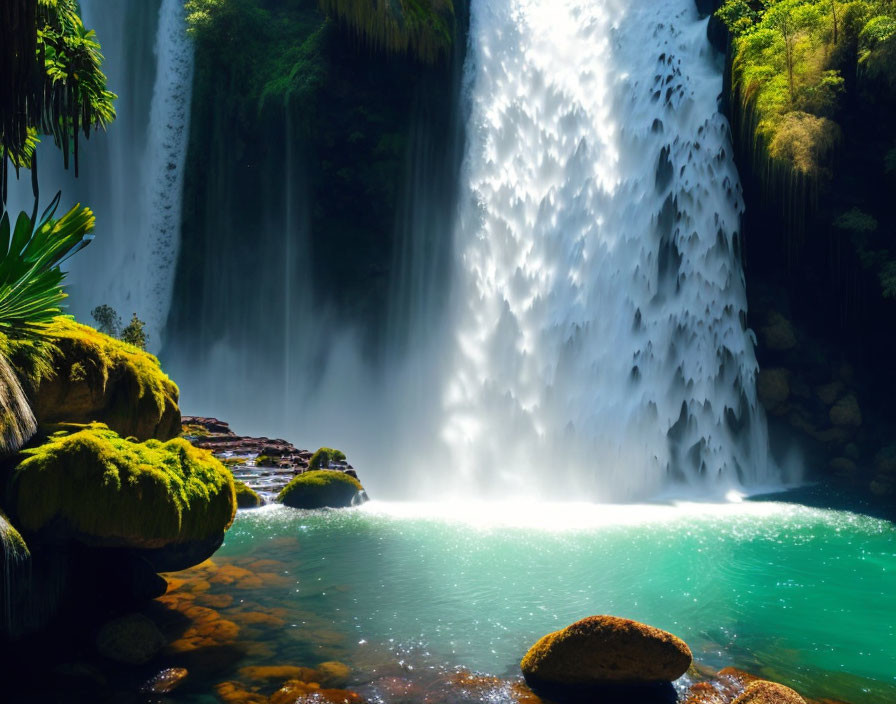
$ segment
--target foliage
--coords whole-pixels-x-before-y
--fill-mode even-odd
[[[311,509],[324,508],[338,508],[351,506],[358,494],[364,490],[358,479],[339,471],[318,470],[303,473],[294,478],[278,495],[277,501],[293,508]]]
[[[328,467],[330,462],[340,462],[346,460],[346,456],[342,451],[326,447],[321,447],[314,453],[309,461],[309,469],[313,470]]]
[[[798,172],[814,178],[830,175],[828,168],[840,130],[835,123],[846,86],[844,74],[857,53],[848,46],[861,47],[857,62],[877,66],[883,45],[887,44],[894,31],[893,6],[889,0],[860,0],[846,3],[835,0],[764,0],[758,1],[726,0],[717,13],[733,35],[734,58],[732,63],[733,83],[746,111],[756,111],[756,135],[769,150],[771,156]]]
[[[858,208],[854,207],[838,216],[833,222],[834,226],[840,229],[855,233],[869,233],[873,232],[878,228],[878,222],[874,217]]]
[[[0,217],[0,331],[7,335],[26,336],[40,335],[48,323],[61,312],[61,303],[66,296],[61,287],[65,275],[59,267],[64,261],[89,243],[95,220],[91,210],[77,205],[59,218],[54,218],[60,197],[58,193],[39,219],[21,212],[12,228],[9,214],[4,208]]]
[[[31,164],[37,138],[43,134],[52,136],[56,145],[61,148],[66,168],[72,153],[77,172],[80,134],[89,137],[92,131],[103,128],[116,117],[113,105],[115,96],[106,89],[106,79],[101,70],[103,58],[94,32],[85,28],[80,18],[77,0],[7,0],[0,11],[0,200],[5,201],[9,161],[17,169]]]
[[[24,451],[26,457],[13,473],[10,484],[10,506],[22,530],[33,533],[61,526],[74,538],[96,544],[151,548],[194,540],[205,540],[221,534],[232,522],[236,507],[235,489],[231,475],[209,451],[196,448],[184,439],[138,443],[122,438],[102,424],[92,424],[72,434],[56,433],[44,445]]]
[[[106,304],[103,304],[94,308],[91,313],[91,316],[96,323],[97,330],[102,333],[114,337],[119,337],[121,333],[122,321],[120,317],[112,307]]]
[[[356,0],[320,0],[320,5],[326,12],[344,22],[359,36],[371,45],[393,53],[410,53],[426,63],[433,63],[447,57],[455,37],[455,20],[453,0],[376,0],[360,2]]]
[[[121,332],[121,338],[123,342],[134,346],[142,350],[146,349],[148,338],[145,328],[145,322],[140,320],[135,312],[129,323]]]

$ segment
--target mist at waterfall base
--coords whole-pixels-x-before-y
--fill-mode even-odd
[[[420,164],[420,139],[412,143],[405,193],[418,212],[397,225],[400,244],[391,276],[390,311],[385,332],[372,337],[312,301],[298,252],[308,235],[302,220],[301,169],[287,142],[280,198],[254,233],[255,256],[274,277],[258,284],[257,293],[195,302],[196,321],[218,315],[220,327],[166,361],[181,383],[185,410],[226,417],[239,433],[281,434],[300,443],[342,447],[376,496],[520,495],[607,500],[642,498],[666,491],[723,495],[730,489],[780,482],[779,470],[769,461],[764,419],[756,401],[752,334],[744,331],[746,301],[736,233],[742,205],[725,123],[716,106],[722,85],[720,61],[706,42],[705,28],[690,0],[647,4],[517,1],[472,3],[462,103],[467,128],[457,204],[421,198],[434,167]],[[433,232],[452,222],[453,257],[432,246]],[[338,276],[324,286],[341,286]]]

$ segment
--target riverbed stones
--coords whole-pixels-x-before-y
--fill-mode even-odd
[[[521,662],[521,668],[528,684],[538,686],[587,687],[609,685],[650,685],[674,681],[686,672],[692,661],[691,651],[683,641],[670,633],[629,619],[603,615],[585,618],[559,631],[546,635],[533,645]]]
[[[759,680],[749,684],[744,691],[732,704],[806,704],[805,700],[795,691],[781,684],[763,680]]]

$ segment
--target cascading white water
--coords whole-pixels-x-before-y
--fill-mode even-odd
[[[467,490],[506,492],[522,485],[528,492],[614,499],[656,494],[674,481],[719,490],[771,479],[765,427],[755,394],[756,363],[751,336],[744,328],[746,298],[736,239],[742,205],[726,122],[716,108],[723,81],[692,0],[551,0],[473,0],[467,76],[470,105],[464,184],[456,242],[459,258],[457,352],[448,374],[443,440]]]
[[[105,134],[98,134],[82,145],[79,179],[63,169],[59,152],[50,142],[39,149],[41,196],[44,203],[61,189],[64,205],[79,202],[89,205],[97,215],[96,240],[86,252],[70,260],[70,311],[89,323],[91,310],[97,305],[110,304],[126,321],[134,312],[147,323],[151,348],[159,349],[169,306],[179,240],[183,167],[187,143],[192,82],[192,45],[186,34],[182,0],[81,0],[82,16],[87,27],[96,30],[105,58],[103,69],[107,75],[109,88],[119,96],[116,102],[117,118]],[[27,177],[14,184],[10,205],[31,212],[31,184]]]

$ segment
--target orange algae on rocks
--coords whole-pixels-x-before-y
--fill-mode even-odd
[[[732,704],[806,704],[805,700],[795,691],[783,685],[769,681],[759,680],[750,683],[739,697]]]
[[[533,645],[521,662],[521,668],[527,682],[546,685],[577,686],[591,686],[629,684],[649,684],[670,682],[682,676],[692,663],[692,653],[683,641],[670,633],[631,620],[609,616],[593,616],[581,620],[562,630],[546,635]]]

